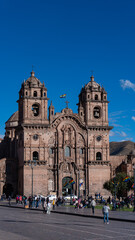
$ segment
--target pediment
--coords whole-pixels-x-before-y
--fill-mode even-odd
[[[64,122],[68,121],[66,122],[71,122],[72,125],[72,123],[76,125],[77,125],[81,128],[83,128],[83,130],[86,130],[86,126],[85,125],[80,119],[77,115],[78,114],[71,114],[73,115],[67,114],[69,115],[65,114],[63,115],[62,115],[58,117],[52,122],[51,127],[56,128],[58,127],[60,123],[64,121]]]

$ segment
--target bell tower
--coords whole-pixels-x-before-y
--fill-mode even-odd
[[[78,113],[81,119],[85,122],[87,126],[107,126],[108,124],[108,108],[107,93],[104,89],[104,88],[94,81],[94,77],[92,75],[91,77],[91,81],[83,87],[79,96]]]
[[[48,106],[47,90],[43,82],[43,85],[37,77],[36,79],[35,74],[33,70],[31,73],[31,75],[27,80],[23,82],[21,88],[19,92],[19,98],[18,102],[19,106],[19,124],[48,124],[47,114]]]

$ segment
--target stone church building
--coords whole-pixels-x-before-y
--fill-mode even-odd
[[[104,182],[110,179],[111,175],[111,167],[109,157],[109,131],[113,128],[108,125],[108,106],[107,93],[104,88],[94,81],[93,75],[90,80],[81,90],[79,96],[78,109],[78,113],[74,113],[68,106],[59,113],[55,113],[53,103],[49,107],[49,114],[48,111],[48,99],[47,89],[43,83],[35,77],[33,70],[30,77],[23,83],[19,92],[18,107],[18,111],[13,114],[6,123],[6,131],[5,138],[8,143],[8,150],[6,158],[7,164],[7,179],[12,186],[14,194],[18,193],[27,195],[34,194],[41,194],[46,196],[52,192],[56,192],[57,196],[60,196],[72,193],[78,195],[94,195],[98,192],[104,196],[108,196],[108,192],[103,187]]]

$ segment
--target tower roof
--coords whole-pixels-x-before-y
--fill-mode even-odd
[[[91,80],[85,85],[84,89],[87,90],[87,89],[91,91],[101,91],[105,92],[105,89],[104,88],[99,85],[101,84],[98,84],[98,83],[94,81],[94,77],[93,74],[90,78]]]
[[[42,84],[39,79],[35,77],[35,73],[32,69],[31,76],[26,80],[26,84],[27,84],[31,87],[41,87],[42,85]]]

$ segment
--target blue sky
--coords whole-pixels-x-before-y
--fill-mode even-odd
[[[42,82],[44,81],[48,91],[48,96],[53,102],[56,112],[60,112],[65,106],[64,100],[59,98],[59,95],[66,93],[70,108],[77,113],[77,108],[78,96],[82,86],[88,82],[91,75],[91,70],[93,70],[95,79],[99,84],[103,85],[108,94],[109,104],[109,124],[114,127],[110,135],[110,141],[117,141],[130,140],[135,141],[135,69],[135,0],[122,1],[118,0],[79,0],[65,1],[25,0],[21,1],[9,0],[1,0],[0,17],[0,29],[1,33],[0,44],[0,98],[1,106],[0,129],[0,136],[4,134],[5,121],[18,109],[16,101],[18,100],[18,92],[24,79],[28,78],[32,69],[32,65],[34,65],[35,74]]]

